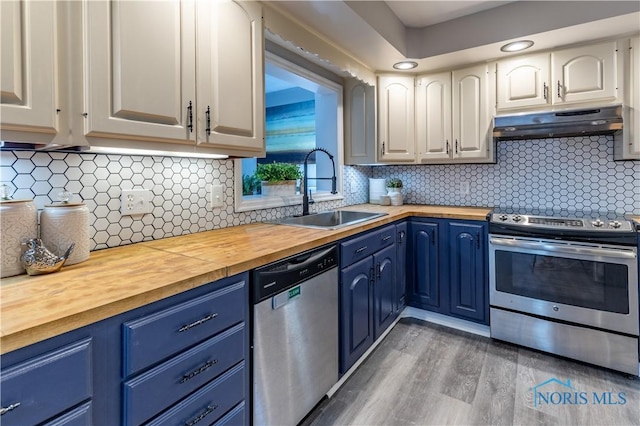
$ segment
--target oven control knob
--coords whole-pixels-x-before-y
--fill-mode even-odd
[[[599,228],[603,226],[604,224],[604,222],[599,219],[596,220],[592,222],[592,224],[595,227]]]
[[[508,220],[508,216],[506,214],[503,214],[499,215],[498,219],[501,221],[506,221]]]
[[[609,227],[616,229],[620,228],[621,227],[621,223],[617,220],[609,223]]]
[[[514,215],[512,219],[515,222],[520,222],[522,219],[523,218],[519,215]]]

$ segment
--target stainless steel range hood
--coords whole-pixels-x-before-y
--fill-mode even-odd
[[[623,107],[619,105],[601,107],[544,112],[534,112],[500,116],[496,116],[493,134],[495,140],[535,139],[574,136],[584,136],[606,134],[612,134],[623,130]]]

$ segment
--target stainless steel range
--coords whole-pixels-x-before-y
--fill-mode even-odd
[[[616,213],[563,211],[558,210],[516,211],[505,209],[494,209],[489,218],[489,258],[491,337],[639,376],[639,320],[637,235],[631,222]]]

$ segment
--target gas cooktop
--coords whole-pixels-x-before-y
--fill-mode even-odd
[[[527,209],[498,207],[493,209],[489,217],[490,223],[506,225],[510,227],[520,227],[533,229],[545,229],[566,230],[590,232],[633,232],[634,228],[632,223],[621,214],[616,212],[604,211],[553,209]]]

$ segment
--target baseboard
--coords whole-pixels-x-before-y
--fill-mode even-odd
[[[463,331],[486,337],[490,337],[490,330],[489,326],[483,325],[436,313],[413,307],[407,307],[401,312],[400,317],[406,317],[413,318]]]

